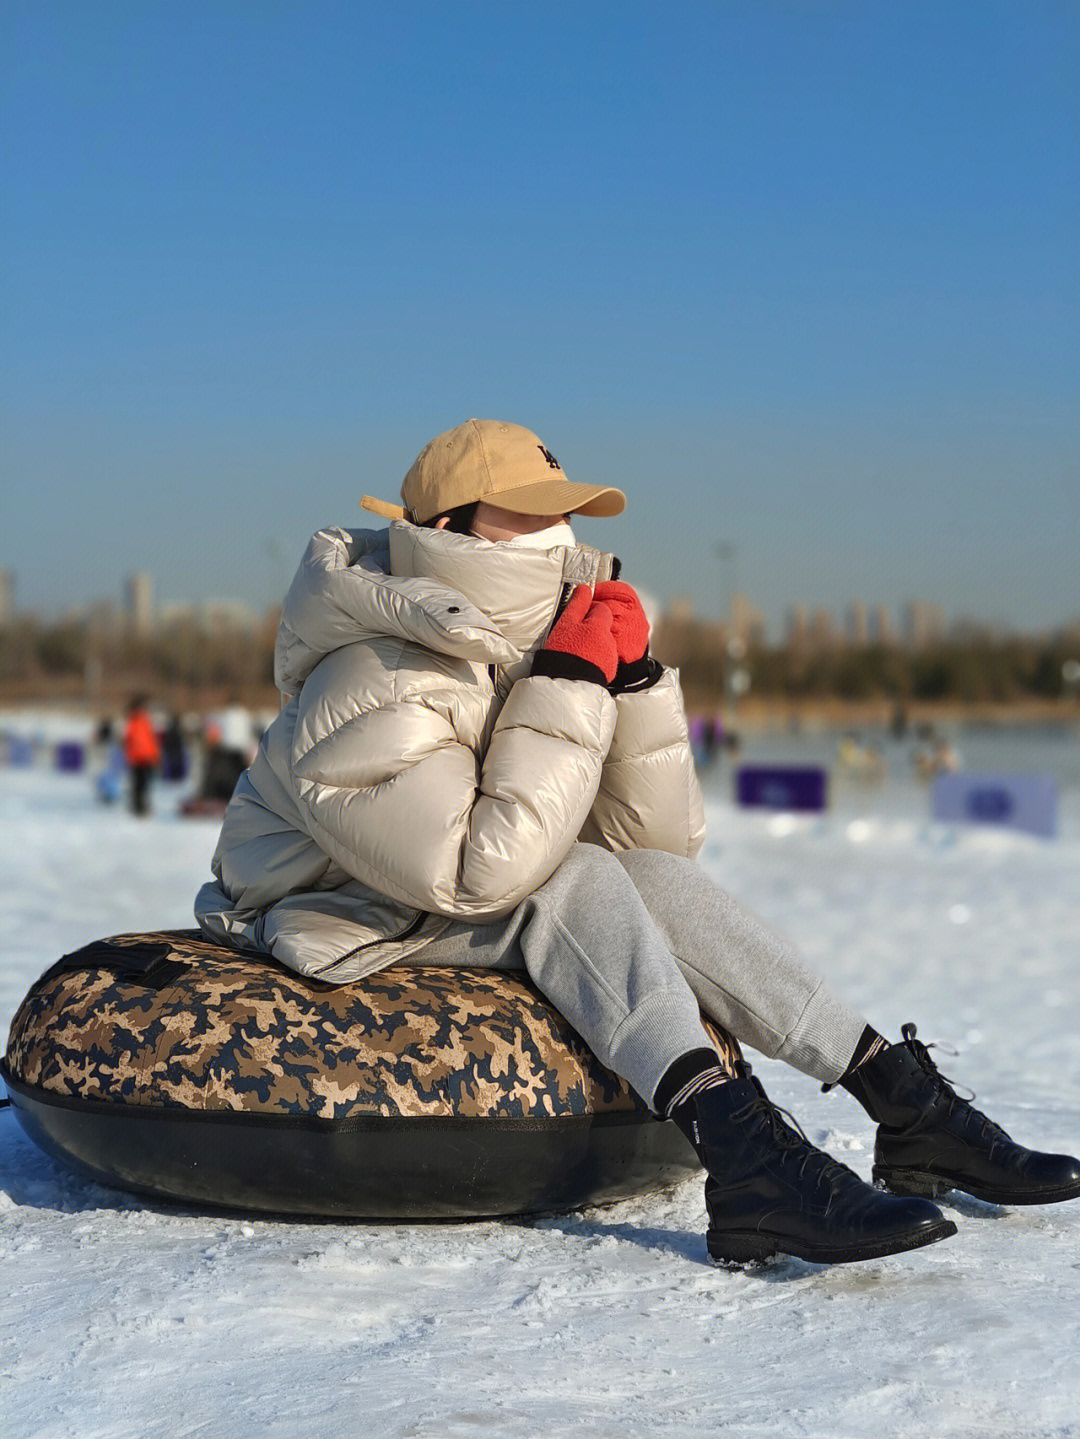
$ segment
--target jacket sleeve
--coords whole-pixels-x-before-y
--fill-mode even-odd
[[[615,850],[652,848],[693,859],[701,848],[705,833],[703,805],[689,740],[687,722],[677,672],[666,668],[657,683],[648,689],[618,695],[615,733],[604,765],[596,800],[579,839]]]
[[[469,733],[460,691],[428,691],[350,714],[347,696],[313,688],[312,714],[304,714],[308,686],[302,694],[291,765],[299,805],[311,837],[350,875],[382,893],[426,911],[475,920],[504,916],[552,874],[575,841],[594,801],[616,721],[615,701],[601,686],[539,676],[519,680],[512,688],[487,741]]]

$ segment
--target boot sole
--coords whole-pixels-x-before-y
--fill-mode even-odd
[[[711,1260],[720,1266],[738,1267],[763,1261],[778,1255],[790,1256],[811,1262],[832,1264],[863,1261],[912,1250],[943,1240],[957,1233],[957,1226],[952,1220],[942,1220],[939,1224],[908,1234],[861,1244],[838,1246],[820,1246],[804,1245],[781,1236],[754,1231],[707,1232],[707,1246]]]
[[[1031,1205],[1061,1202],[1080,1197],[1080,1183],[1041,1189],[1026,1188],[1020,1191],[959,1181],[924,1171],[883,1169],[875,1166],[873,1173],[874,1183],[880,1188],[899,1197],[920,1197],[937,1199],[955,1190],[987,1202],[1013,1206]]]

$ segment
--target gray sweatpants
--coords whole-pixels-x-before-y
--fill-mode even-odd
[[[867,1021],[832,996],[821,979],[807,969],[791,945],[723,893],[694,862],[657,850],[610,851],[577,842],[552,877],[505,918],[490,924],[455,923],[412,956],[416,963],[526,970],[537,987],[572,1024],[597,1056],[651,1104],[659,1080],[677,1057],[709,1043],[701,1024],[700,1010],[744,1044],[784,1060],[823,1083],[835,1081],[846,1067]]]

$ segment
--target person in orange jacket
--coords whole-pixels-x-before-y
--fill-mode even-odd
[[[144,817],[149,811],[147,800],[150,780],[161,759],[161,747],[147,708],[145,696],[137,696],[129,703],[124,736],[124,753],[131,777],[130,802],[132,814]]]

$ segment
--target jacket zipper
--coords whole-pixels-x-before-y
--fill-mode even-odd
[[[368,941],[361,944],[325,965],[317,973],[314,977],[318,977],[334,967],[356,956],[368,948],[383,944],[389,944],[402,941],[408,938],[420,928],[428,916],[427,912],[419,910],[413,920],[403,929],[397,933]]]

